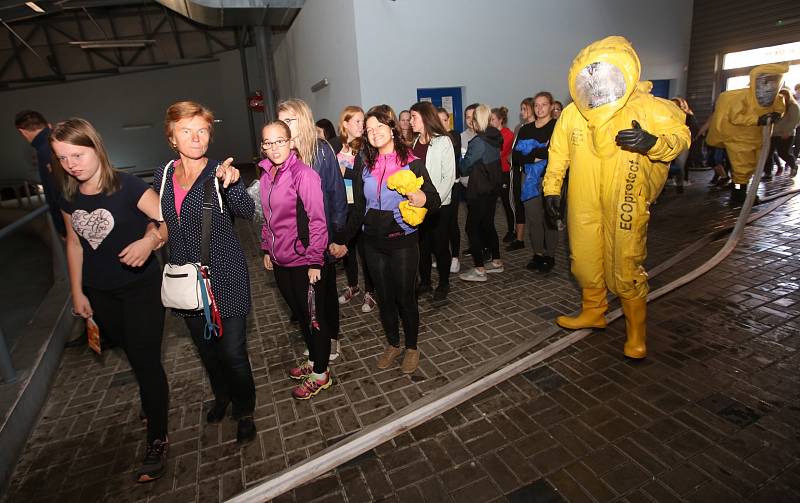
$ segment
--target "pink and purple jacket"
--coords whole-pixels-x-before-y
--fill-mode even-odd
[[[269,159],[262,160],[259,165],[262,169],[260,180],[260,192],[264,218],[262,229],[261,247],[270,257],[273,263],[285,267],[307,266],[320,269],[324,264],[324,256],[328,242],[328,235],[320,177],[315,171],[301,161],[293,150],[287,160],[277,169],[274,179],[271,172],[273,166]],[[299,196],[308,218],[308,248],[304,247],[298,235],[297,200]]]

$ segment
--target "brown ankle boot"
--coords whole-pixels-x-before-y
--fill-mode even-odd
[[[564,316],[560,316],[556,319],[556,323],[561,327],[574,330],[586,328],[606,328],[606,321],[604,316],[607,310],[608,306],[606,295],[606,288],[583,288],[582,310],[576,317]]]
[[[626,357],[637,359],[642,359],[646,357],[646,316],[647,302],[646,298],[637,298],[639,299],[621,300],[626,322],[626,329],[627,339],[624,348],[624,353]]]
[[[377,368],[382,370],[387,368],[403,353],[403,349],[399,347],[396,347],[390,344],[385,349],[381,356],[378,358]]]
[[[404,357],[401,364],[401,372],[408,374],[413,374],[417,368],[419,363],[420,353],[418,349],[412,349],[406,348]]]

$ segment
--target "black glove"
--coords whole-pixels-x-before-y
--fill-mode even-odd
[[[550,221],[554,223],[561,218],[560,212],[561,204],[561,195],[552,195],[550,196],[544,196],[545,212]]]
[[[645,154],[657,143],[657,137],[642,129],[639,123],[636,120],[632,120],[632,129],[626,129],[619,131],[615,139],[617,145],[625,149],[633,151],[641,154]]]
[[[769,120],[769,123],[774,123],[781,118],[781,114],[778,112],[770,112],[759,117],[758,121],[758,125],[762,126],[767,124]]]

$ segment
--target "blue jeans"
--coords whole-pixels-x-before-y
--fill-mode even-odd
[[[210,383],[217,402],[222,404],[233,403],[232,413],[235,419],[252,416],[255,406],[255,387],[246,344],[246,317],[232,317],[222,319],[223,337],[204,340],[205,317],[199,316],[184,318],[202,362],[208,374]]]

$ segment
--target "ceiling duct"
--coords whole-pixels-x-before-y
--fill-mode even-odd
[[[207,26],[220,27],[249,25],[260,26],[267,24],[271,26],[272,31],[284,31],[288,28],[304,4],[306,0],[155,0],[160,4],[194,21]]]

